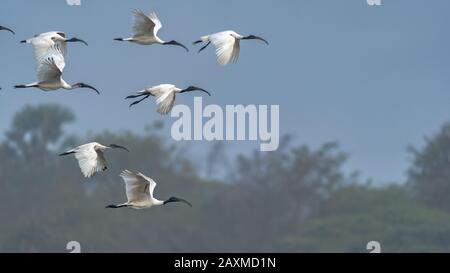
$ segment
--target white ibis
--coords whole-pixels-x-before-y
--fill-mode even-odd
[[[64,57],[58,46],[53,46],[48,50],[46,54],[41,57],[38,61],[37,71],[37,75],[38,81],[28,84],[15,85],[15,88],[31,88],[33,87],[41,89],[43,91],[49,91],[54,90],[61,89],[71,90],[79,88],[88,88],[94,90],[97,94],[101,94],[97,89],[90,85],[81,82],[70,85],[62,78],[63,71],[65,67],[65,62]]]
[[[199,87],[194,86],[190,86],[185,89],[181,89],[172,84],[162,84],[136,92],[136,95],[131,95],[125,98],[128,99],[142,97],[143,98],[134,102],[130,104],[130,107],[141,102],[146,99],[150,96],[154,96],[156,99],[156,104],[158,105],[157,112],[161,114],[168,114],[172,110],[175,100],[176,93],[182,93],[195,91],[199,91],[204,92],[210,96],[212,95],[207,91]]]
[[[199,52],[203,51],[206,47],[212,43],[215,46],[216,50],[217,61],[219,65],[225,66],[231,62],[235,62],[238,60],[240,51],[240,40],[249,40],[253,39],[260,40],[264,42],[268,45],[269,43],[264,39],[255,35],[243,36],[239,34],[234,31],[224,31],[213,34],[204,36],[200,38],[200,40],[195,41],[193,44],[206,43],[199,51]]]
[[[5,30],[11,32],[13,34],[15,34],[15,32],[9,28],[2,26],[0,26],[0,30]]]
[[[36,59],[39,63],[39,61],[47,52],[50,48],[56,45],[59,49],[63,56],[65,56],[67,52],[67,42],[81,42],[87,46],[88,44],[84,40],[74,37],[67,40],[65,33],[61,31],[50,31],[52,32],[47,32],[35,35],[34,37],[21,41],[21,43],[28,43],[32,45],[34,49]]]
[[[128,151],[128,149],[124,147],[119,145],[113,144],[106,146],[96,142],[85,144],[72,149],[60,154],[59,156],[63,156],[73,154],[78,161],[79,166],[83,174],[86,178],[90,178],[98,172],[107,170],[107,164],[106,160],[104,156],[104,151],[107,149],[122,149]]]
[[[187,51],[189,51],[187,47],[180,43],[174,40],[168,41],[169,42],[164,41],[157,36],[158,31],[163,27],[155,12],[151,12],[148,16],[139,10],[133,10],[134,17],[133,36],[128,38],[116,38],[113,40],[122,41],[126,41],[142,45],[150,45],[154,44],[167,45],[174,45],[182,47]]]
[[[139,172],[132,172],[125,169],[120,175],[125,183],[127,200],[125,203],[116,205],[109,205],[105,208],[119,208],[126,207],[136,209],[143,209],[153,207],[151,206],[164,205],[173,202],[181,202],[186,204],[192,206],[189,202],[183,199],[176,197],[171,197],[164,201],[154,198],[153,193],[156,186],[156,182],[152,179],[146,176]]]

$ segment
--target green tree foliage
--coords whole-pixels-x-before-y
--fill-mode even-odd
[[[369,252],[364,248],[369,241],[379,241],[383,252],[450,252],[450,239],[448,235],[450,228],[450,214],[440,210],[425,207],[410,195],[408,191],[402,186],[390,186],[379,188],[374,188],[366,186],[350,186],[341,189],[334,194],[324,205],[321,213],[312,218],[295,233],[291,234],[280,240],[279,244],[286,247],[291,251],[314,252]]]
[[[335,143],[327,143],[315,150],[307,147],[290,145],[289,136],[282,141],[279,151],[268,153],[257,152],[231,160],[226,159],[224,147],[214,145],[207,158],[212,161],[208,173],[214,180],[203,177],[193,163],[204,159],[195,154],[187,154],[182,146],[170,144],[162,133],[161,122],[147,127],[146,133],[139,135],[127,131],[117,132],[103,132],[85,135],[64,135],[64,126],[75,119],[69,109],[54,105],[44,105],[35,107],[26,107],[16,115],[5,140],[0,143],[0,218],[2,222],[0,230],[0,251],[29,252],[64,252],[66,243],[73,240],[80,241],[83,252],[235,252],[264,251],[279,252],[364,251],[366,243],[371,240],[380,240],[384,251],[448,251],[450,243],[447,235],[450,230],[450,218],[447,212],[426,206],[411,195],[405,186],[375,188],[357,183],[357,177],[344,174],[342,167],[347,157]],[[193,208],[175,204],[139,211],[128,209],[106,209],[105,205],[126,200],[123,182],[118,175],[124,168],[143,172],[157,181],[155,196],[161,200],[175,195],[193,202]],[[130,149],[129,153],[121,150],[107,151],[108,171],[84,180],[74,157],[57,157],[63,150],[92,141],[123,145]],[[416,160],[411,182],[418,196],[425,196],[421,187],[417,187],[417,177],[434,184],[434,173],[443,174],[440,168],[419,172],[417,167],[433,162],[443,168],[443,159],[435,153],[449,144],[439,139],[433,149],[434,153],[422,152],[416,155],[426,155],[423,160]],[[231,173],[223,177],[211,174],[221,171]],[[416,174],[427,173],[423,177]]]
[[[422,149],[409,148],[414,157],[414,161],[409,171],[409,184],[417,197],[430,206],[443,209],[450,211],[450,127],[450,123],[446,123],[439,132],[431,138],[426,138],[426,146]]]
[[[259,240],[259,245],[264,245],[262,238],[267,234],[273,234],[279,236],[296,229],[309,217],[317,212],[322,204],[335,190],[351,181],[351,177],[346,177],[340,169],[346,159],[346,155],[339,151],[336,143],[328,143],[314,151],[305,146],[291,148],[289,144],[289,138],[285,138],[281,149],[275,152],[269,153],[254,152],[252,156],[242,156],[238,158],[236,183],[241,191],[235,195],[240,195],[242,199],[248,201],[238,210],[248,214],[244,221],[253,221],[253,223],[265,223],[259,227],[253,226],[253,230],[248,230],[249,236],[255,236],[255,243]],[[274,246],[271,241],[264,250],[268,251]]]
[[[56,143],[63,136],[63,125],[74,121],[75,117],[71,111],[58,105],[42,105],[37,107],[27,106],[21,111],[14,116],[12,129],[6,133],[8,143],[17,148],[18,152],[25,157],[30,157],[45,156],[48,149],[48,145]]]

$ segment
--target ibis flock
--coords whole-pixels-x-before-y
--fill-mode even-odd
[[[52,31],[35,35],[34,37],[19,42],[29,44],[33,47],[36,63],[36,81],[26,84],[16,84],[14,88],[37,88],[43,91],[51,91],[60,89],[71,90],[83,88],[89,89],[98,94],[101,92],[93,86],[82,82],[70,84],[63,79],[62,75],[66,65],[65,60],[68,50],[68,43],[76,42],[88,45],[87,41],[74,37],[68,39],[63,31]],[[192,206],[190,202],[178,197],[171,197],[165,200],[158,200],[152,195],[157,184],[154,180],[139,172],[124,170],[120,175],[125,184],[127,201],[121,204],[105,206],[109,208],[124,208],[143,209],[175,202],[180,202]],[[202,44],[198,52],[204,51],[211,43],[215,48],[216,60],[219,65],[224,66],[237,61],[239,57],[241,40],[259,40],[268,44],[264,38],[253,35],[244,36],[234,31],[223,31],[201,37],[192,44]],[[188,47],[175,40],[166,41],[158,37],[158,32],[162,28],[162,24],[155,12],[151,12],[147,15],[139,10],[133,10],[134,22],[132,28],[133,33],[131,37],[125,38],[115,38],[114,41],[128,42],[143,45],[154,45],[152,44],[178,46],[189,52]],[[106,149],[119,149],[129,152],[126,147],[115,144],[104,145],[96,142],[92,142],[74,148],[60,154],[60,156],[74,155],[84,177],[91,178],[96,174],[107,170],[107,162],[105,156]],[[151,96],[155,97],[157,112],[163,115],[169,114],[174,105],[176,94],[197,91],[211,95],[207,90],[194,86],[189,86],[183,89],[171,84],[160,84],[137,92],[133,95],[129,95],[125,99],[138,99],[130,103],[130,107],[139,103]],[[4,26],[0,26],[0,33],[4,31],[16,34],[13,30]]]

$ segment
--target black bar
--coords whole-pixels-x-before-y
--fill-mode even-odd
[[[218,253],[212,254],[201,253],[147,254],[90,254],[86,253],[75,254],[0,254],[0,261],[3,267],[10,265],[17,269],[24,267],[31,270],[42,269],[50,269],[61,270],[61,264],[73,270],[79,270],[84,272],[94,263],[103,270],[116,270],[120,268],[136,271],[138,267],[147,272],[161,270],[157,272],[312,272],[326,270],[343,270],[360,272],[368,270],[377,270],[381,271],[398,269],[404,272],[408,269],[414,269],[420,266],[427,266],[430,271],[436,266],[445,265],[450,258],[450,254],[317,254],[305,254],[233,253],[222,254]],[[204,265],[207,260],[207,266]]]

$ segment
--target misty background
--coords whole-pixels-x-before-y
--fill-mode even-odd
[[[384,0],[381,7],[371,7],[363,0],[339,1],[215,1],[82,1],[81,7],[68,6],[64,0],[19,1],[1,2],[0,24],[12,28],[16,35],[0,32],[0,87],[0,191],[2,228],[0,235],[0,251],[35,252],[64,250],[67,241],[80,241],[83,251],[221,251],[364,252],[367,241],[380,240],[383,251],[449,251],[450,213],[450,170],[450,111],[448,33],[450,1]],[[278,152],[257,152],[260,142],[172,142],[169,132],[173,119],[156,114],[154,102],[143,103],[130,110],[124,97],[135,91],[161,83],[173,83],[180,86],[198,85],[212,92],[213,96],[203,98],[204,104],[279,104],[282,143]],[[36,89],[14,90],[12,85],[36,81],[32,46],[18,43],[34,34],[58,29],[87,41],[90,45],[70,44],[64,78],[69,82],[83,81],[96,87],[103,93],[99,97],[87,90],[43,92]],[[123,168],[141,171],[157,181],[156,195],[162,198],[174,195],[189,199],[195,207],[172,206],[142,211],[104,209],[105,204],[125,201],[124,187],[118,175]],[[200,54],[191,43],[203,35],[229,29],[245,34],[259,35],[271,42],[269,46],[255,42],[242,42],[239,63],[222,68],[216,65],[213,50],[209,48]],[[59,151],[91,141],[122,144],[131,149],[131,153],[108,153],[110,169],[90,180],[83,179],[74,158],[57,158]],[[159,36],[166,40],[174,39],[190,46],[190,54],[177,47],[143,46],[116,42],[111,39],[130,35],[132,22],[131,10],[156,11],[163,24]],[[177,103],[192,105],[193,97],[177,96]]]

